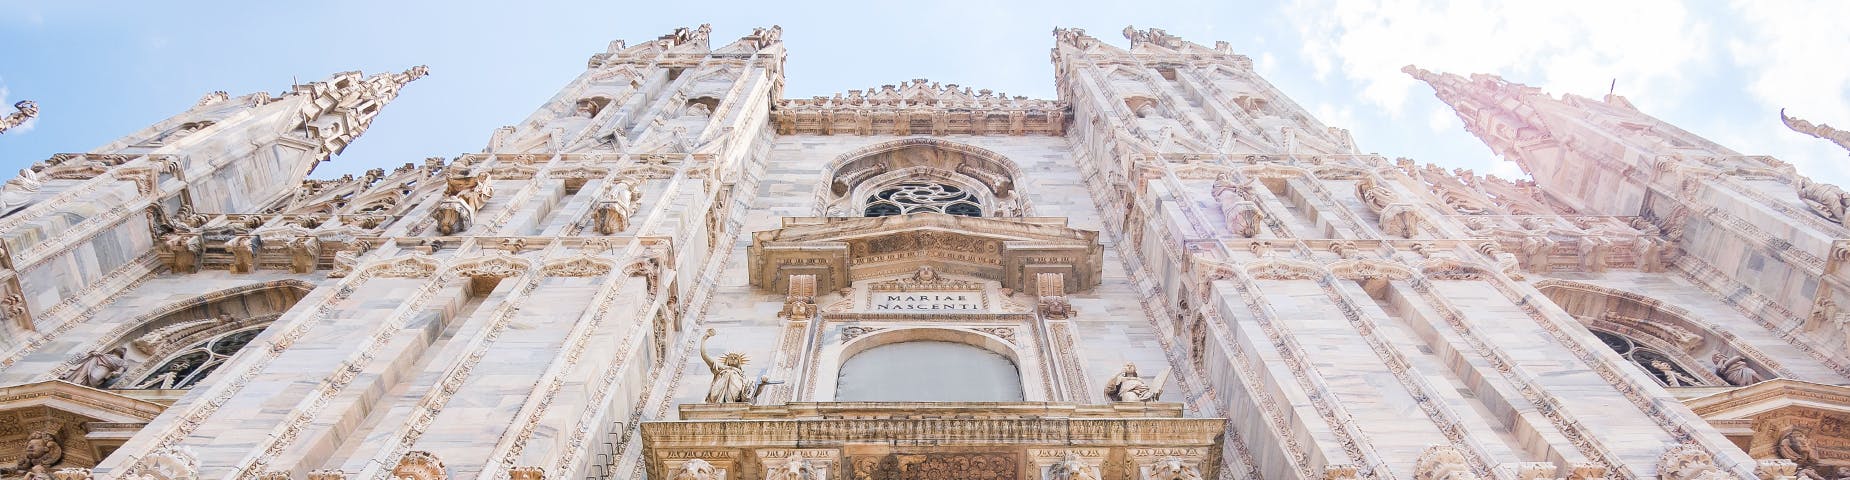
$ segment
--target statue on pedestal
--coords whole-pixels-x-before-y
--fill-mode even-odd
[[[1138,374],[1137,368],[1134,363],[1127,362],[1122,370],[1107,381],[1105,391],[1106,398],[1114,402],[1147,402],[1157,400],[1160,396],[1163,383],[1169,373],[1167,369],[1152,383],[1146,383]]]
[[[706,399],[706,403],[752,403],[767,385],[779,384],[784,382],[771,380],[763,374],[754,382],[747,379],[742,370],[748,359],[746,355],[735,352],[729,352],[721,356],[717,361],[706,352],[706,340],[716,335],[716,330],[708,329],[701,341],[700,350],[702,358],[708,366],[713,376]]]

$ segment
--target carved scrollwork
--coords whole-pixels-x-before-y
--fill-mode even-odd
[[[1657,471],[1660,479],[1667,480],[1725,480],[1733,477],[1719,468],[1711,455],[1699,446],[1692,444],[1679,444],[1665,451],[1660,457],[1657,464]]]

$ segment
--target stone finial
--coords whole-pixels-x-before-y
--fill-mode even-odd
[[[1462,452],[1448,445],[1434,445],[1425,450],[1416,461],[1414,476],[1415,480],[1476,480],[1481,477],[1472,472]]]
[[[1359,478],[1357,467],[1351,464],[1338,464],[1334,465],[1326,465],[1323,473],[1322,480],[1354,480]]]
[[[167,447],[155,451],[141,458],[131,473],[131,477],[143,480],[191,480],[196,478],[199,467],[199,460],[189,447]]]
[[[1661,455],[1657,464],[1657,472],[1661,480],[1724,480],[1732,477],[1717,466],[1712,456],[1698,445],[1690,444],[1680,444],[1667,450]]]
[[[18,111],[0,119],[0,132],[4,132],[11,128],[16,127],[37,116],[39,110],[36,103],[28,100],[15,103],[14,107]]]
[[[1605,478],[1608,467],[1596,462],[1580,462],[1572,465],[1567,480],[1595,480]]]
[[[431,452],[423,451],[411,451],[406,453],[392,470],[391,475],[395,478],[409,480],[448,480],[447,470],[441,460]]]
[[[1798,474],[1798,465],[1794,461],[1786,459],[1762,459],[1757,461],[1755,472],[1758,480],[1788,480],[1795,479]]]
[[[1514,465],[1515,475],[1517,480],[1550,480],[1554,479],[1557,468],[1553,463],[1545,462],[1522,462]]]

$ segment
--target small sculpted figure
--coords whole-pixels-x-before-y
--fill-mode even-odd
[[[1135,364],[1127,362],[1122,370],[1107,381],[1105,392],[1107,398],[1115,402],[1147,402],[1157,400],[1161,394],[1161,386],[1152,387],[1139,376]]]
[[[1715,373],[1730,384],[1737,386],[1745,386],[1764,380],[1759,373],[1751,368],[1745,358],[1739,355],[1730,356],[1720,352],[1713,354],[1712,359],[1716,366]]]
[[[120,347],[106,352],[94,352],[90,354],[72,371],[63,377],[65,381],[94,388],[100,388],[106,383],[118,375],[126,368],[125,349]]]
[[[716,335],[716,330],[708,329],[702,339],[700,347],[702,358],[708,366],[713,376],[706,399],[706,403],[751,403],[769,385],[782,383],[761,375],[756,382],[749,381],[743,373],[743,367],[748,361],[747,355],[735,352],[729,352],[721,356],[717,361],[707,353],[706,340]]]

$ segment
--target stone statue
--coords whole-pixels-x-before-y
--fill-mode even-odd
[[[1161,396],[1162,379],[1168,375],[1167,369],[1160,375],[1154,387],[1144,381],[1138,374],[1137,368],[1134,363],[1127,362],[1122,370],[1107,381],[1105,389],[1105,394],[1108,399],[1115,402],[1147,402],[1156,400]]]
[[[594,118],[598,112],[598,105],[594,100],[588,99],[576,101],[573,116],[588,118]]]
[[[1850,222],[1850,216],[1845,213],[1850,210],[1850,194],[1835,185],[1814,181],[1808,177],[1799,176],[1796,191],[1802,202],[1817,214],[1832,221],[1841,223]]]
[[[704,460],[696,458],[687,460],[676,469],[672,475],[671,480],[720,480],[720,477],[715,467],[708,462]]]
[[[39,111],[35,102],[31,101],[21,101],[14,104],[16,112],[0,118],[0,133],[24,123],[37,115]]]
[[[1778,439],[1775,445],[1775,455],[1781,458],[1791,460],[1803,467],[1808,469],[1815,466],[1817,459],[1816,452],[1805,430],[1797,426],[1788,426]]]
[[[1145,467],[1147,471],[1145,478],[1151,480],[1201,480],[1202,476],[1198,468],[1188,464],[1180,458],[1168,457],[1160,460],[1155,463]]]
[[[717,362],[707,353],[706,340],[716,335],[716,330],[708,329],[702,339],[700,347],[702,358],[708,366],[713,376],[706,399],[706,403],[750,403],[763,391],[764,387],[783,382],[770,380],[767,376],[760,376],[755,383],[748,380],[742,370],[748,359],[746,355],[735,352],[729,352],[721,356]]]
[[[1759,372],[1752,369],[1745,358],[1739,355],[1731,356],[1718,352],[1712,356],[1712,360],[1716,366],[1715,373],[1724,380],[1734,386],[1746,386],[1763,380]]]
[[[693,117],[700,117],[702,118],[711,116],[711,109],[706,104],[697,102],[686,106],[685,115]]]
[[[1049,466],[1045,480],[1100,480],[1099,468],[1086,464],[1077,454],[1069,452],[1059,461]]]
[[[1662,374],[1662,378],[1666,385],[1670,387],[1702,386],[1701,382],[1687,374],[1680,372],[1673,366],[1661,360],[1652,360],[1651,367]]]
[[[100,388],[122,372],[126,367],[125,348],[120,347],[106,352],[94,352],[85,357],[76,369],[65,375],[62,379],[69,382],[94,388]]]
[[[823,480],[823,476],[819,470],[805,458],[792,458],[783,464],[768,469],[765,480]]]
[[[18,176],[5,182],[4,186],[0,188],[0,214],[10,213],[15,209],[25,206],[32,195],[42,187],[42,181],[38,173],[30,168],[20,169]]]
[[[34,431],[29,434],[25,445],[24,452],[18,463],[11,467],[0,468],[0,474],[15,473],[26,474],[29,479],[34,472],[44,473],[61,461],[63,454],[62,447],[57,441],[53,431]]]

